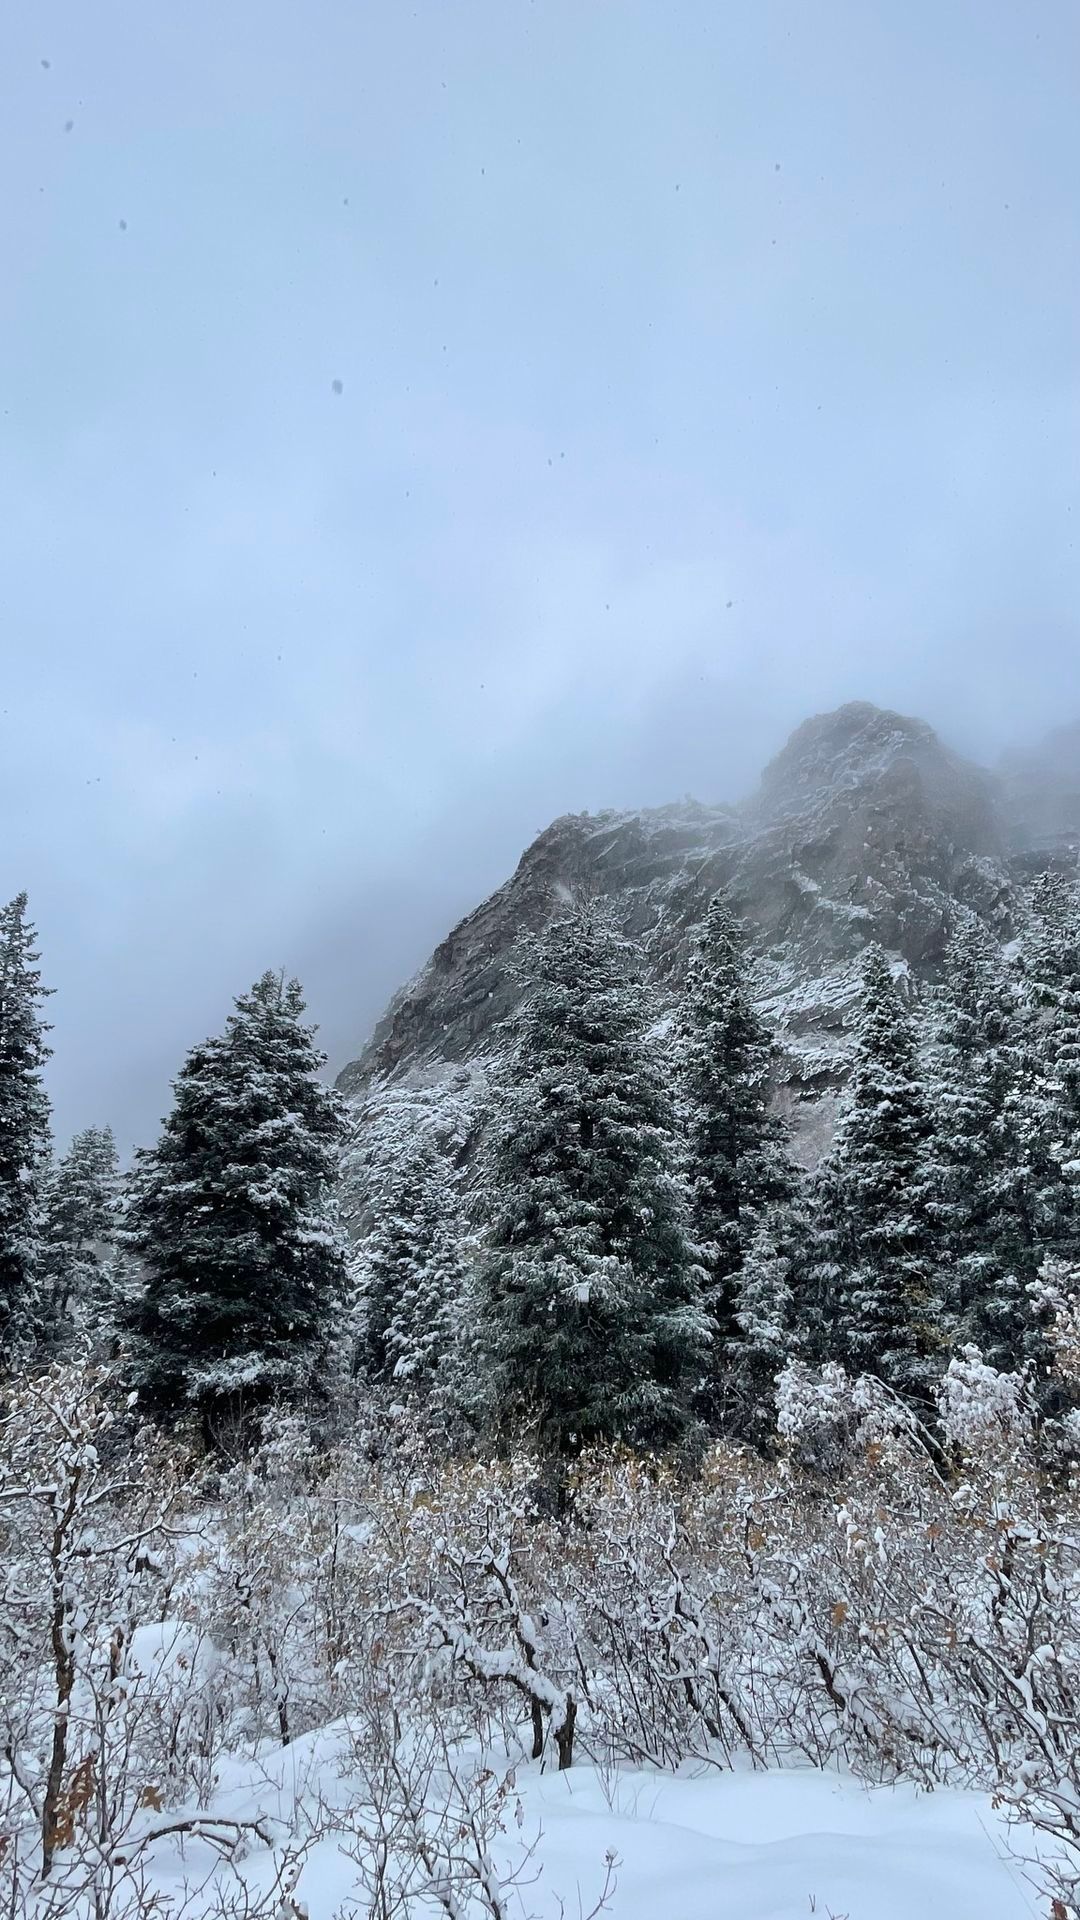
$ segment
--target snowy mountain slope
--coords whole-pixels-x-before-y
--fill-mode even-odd
[[[1004,941],[1012,934],[1017,884],[1045,852],[1024,825],[1036,812],[1029,768],[1022,812],[1010,811],[1019,789],[952,754],[926,723],[856,702],[805,722],[765,771],[758,792],[739,806],[680,804],[638,812],[562,817],[537,838],[509,880],[451,932],[415,979],[396,995],[363,1053],[339,1077],[340,1090],[359,1104],[382,1103],[394,1087],[437,1084],[460,1068],[480,1074],[518,992],[509,959],[520,931],[540,927],[568,895],[581,891],[608,897],[662,992],[678,984],[692,939],[716,887],[724,886],[753,936],[762,1005],[779,1027],[785,1052],[778,1098],[793,1115],[804,1158],[816,1157],[846,1065],[845,1017],[852,1005],[858,957],[869,939],[876,939],[917,977],[934,976],[955,920],[973,912]]]

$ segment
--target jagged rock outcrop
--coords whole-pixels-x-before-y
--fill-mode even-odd
[[[397,1085],[429,1086],[482,1068],[521,989],[511,962],[514,944],[522,930],[538,928],[571,894],[582,890],[608,897],[662,993],[677,987],[692,938],[714,890],[723,885],[753,935],[761,1002],[782,1035],[783,1065],[778,1096],[795,1120],[804,1155],[812,1158],[829,1132],[831,1102],[843,1079],[859,954],[875,938],[917,977],[934,976],[956,918],[973,912],[1003,940],[1011,936],[1020,869],[1038,854],[1039,811],[1028,783],[997,779],[949,751],[928,724],[858,702],[805,722],[765,771],[758,792],[739,806],[676,805],[633,813],[569,816],[558,820],[529,847],[512,877],[449,935],[414,981],[397,994],[364,1052],[338,1079],[343,1093],[365,1103]]]

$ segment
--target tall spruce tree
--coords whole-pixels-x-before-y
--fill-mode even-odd
[[[792,1279],[797,1267],[796,1210],[786,1204],[762,1215],[746,1250],[737,1279],[734,1315],[736,1331],[730,1337],[729,1417],[734,1430],[760,1448],[770,1442],[776,1427],[776,1378],[785,1365],[798,1355],[799,1347]]]
[[[1044,1256],[1073,1258],[1080,1249],[1080,896],[1069,878],[1049,870],[1035,886],[1022,946],[1024,972],[1028,987],[1027,1058],[1018,1109],[1020,1130],[1027,1161],[1026,1176]]]
[[[1041,1264],[1029,1187],[1030,1163],[1023,1152],[1021,1106],[1026,1080],[1022,1021],[1016,985],[995,942],[980,922],[973,921],[954,932],[948,951],[945,979],[931,1006],[922,1071],[935,1123],[929,1151],[929,1209],[934,1226],[947,1328],[956,1345],[976,1344],[991,1365],[1009,1371],[1023,1363],[1031,1322],[1029,1289]]]
[[[1050,1011],[1060,1008],[1062,1001],[1075,991],[1080,970],[1080,900],[1075,877],[1049,867],[1038,879],[1031,891],[1023,928],[1022,953],[1024,971],[1037,1004]]]
[[[796,1180],[787,1156],[785,1129],[770,1110],[770,1072],[774,1050],[772,1038],[753,1006],[743,932],[719,892],[709,906],[701,937],[691,957],[676,1041],[689,1177],[691,1233],[706,1275],[702,1300],[711,1321],[712,1339],[704,1409],[713,1424],[728,1425],[740,1409],[744,1416],[752,1407],[752,1397],[732,1372],[748,1365],[745,1331],[739,1321],[742,1273],[750,1248],[766,1218],[791,1198]],[[759,1264],[754,1281],[759,1290],[764,1277]]]
[[[54,1352],[61,1351],[77,1321],[99,1316],[104,1306],[104,1276],[116,1228],[119,1179],[117,1151],[111,1128],[90,1127],[76,1135],[70,1148],[50,1172],[45,1186],[41,1242],[41,1310],[45,1347]]]
[[[488,1193],[490,1234],[477,1281],[476,1324],[490,1425],[510,1441],[533,1432],[548,1455],[565,1457],[594,1441],[614,1439],[661,1447],[686,1434],[705,1362],[708,1332],[687,1234],[670,1098],[647,1032],[652,1010],[630,946],[600,905],[584,904],[554,921],[542,935],[524,943],[527,989],[500,1092]]]
[[[463,1225],[450,1200],[447,1165],[430,1139],[419,1136],[392,1172],[375,1204],[373,1220],[351,1263],[358,1294],[361,1371],[373,1382],[390,1387],[409,1399],[446,1401],[457,1371],[457,1332],[466,1280]]]
[[[9,1370],[23,1361],[37,1333],[40,1238],[40,1198],[49,1155],[49,1110],[41,1071],[51,1051],[44,1038],[49,1029],[42,1016],[42,1004],[49,991],[41,985],[35,929],[27,918],[27,895],[23,892],[0,911],[0,1372]]]
[[[937,1347],[934,1246],[928,1191],[930,1116],[918,1068],[914,1025],[884,953],[870,946],[864,960],[854,1062],[833,1148],[813,1182],[814,1224],[809,1250],[809,1289],[817,1314],[812,1336],[822,1356],[842,1360],[852,1371],[876,1373],[902,1393],[922,1398],[932,1378]]]
[[[344,1291],[344,1250],[328,1207],[345,1120],[339,1099],[316,1077],[325,1060],[303,1018],[304,1004],[299,983],[268,972],[238,1001],[222,1035],[193,1048],[174,1084],[174,1106],[156,1146],[137,1157],[121,1238],[141,1267],[141,1281],[127,1307],[132,1378],[146,1404],[158,1412],[197,1408],[209,1441],[229,1436],[250,1412],[272,1398],[301,1395],[311,1388]]]

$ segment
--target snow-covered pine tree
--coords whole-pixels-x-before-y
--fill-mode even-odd
[[[556,918],[542,935],[525,941],[521,964],[528,982],[496,1111],[487,1202],[491,1229],[478,1277],[475,1317],[489,1422],[503,1438],[524,1439],[531,1428],[549,1456],[569,1456],[591,1442],[616,1438],[648,1446],[674,1443],[691,1427],[691,1407],[704,1371],[709,1332],[688,1237],[670,1098],[647,1032],[652,1010],[630,946],[601,904],[585,903]]]
[[[1008,1372],[1022,1363],[1031,1320],[1028,1288],[1038,1273],[1040,1261],[1021,1140],[1019,1101],[1024,1084],[1024,1050],[1017,984],[990,933],[975,919],[954,931],[948,950],[945,978],[930,1007],[922,1069],[934,1126],[929,1147],[929,1208],[934,1227],[947,1328],[956,1348],[975,1344],[992,1367]]]
[[[847,1203],[846,1179],[836,1135],[831,1148],[807,1177],[804,1192],[804,1234],[795,1255],[793,1272],[796,1307],[797,1354],[816,1367],[840,1360],[845,1349],[844,1322],[848,1281],[856,1266],[857,1250],[854,1221]]]
[[[465,1284],[464,1228],[452,1205],[447,1166],[431,1139],[420,1135],[391,1171],[375,1203],[373,1219],[351,1262],[357,1292],[360,1370],[372,1381],[411,1399],[445,1402],[455,1376],[457,1333]]]
[[[841,1361],[850,1371],[875,1373],[900,1392],[922,1398],[932,1378],[937,1345],[933,1230],[928,1207],[928,1161],[931,1121],[918,1068],[914,1024],[884,953],[874,945],[866,951],[853,1067],[833,1147],[813,1182],[814,1224],[809,1247],[808,1293],[816,1311],[813,1338],[824,1358]]]
[[[1027,1176],[1039,1238],[1046,1258],[1073,1257],[1080,1246],[1080,896],[1072,882],[1059,872],[1047,871],[1035,886],[1022,946],[1023,969],[1030,994],[1026,1035],[1028,1057],[1018,1107]]]
[[[1020,1178],[1038,1271],[1028,1286],[1030,1317],[1025,1352],[1035,1377],[1038,1401],[1043,1414],[1056,1418],[1066,1406],[1053,1366],[1043,1274],[1071,1266],[1080,1254],[1080,899],[1074,877],[1049,869],[1034,886],[1022,927],[1021,968],[1026,994],[1020,1028],[1022,1056],[1013,1106],[1013,1130],[1018,1143]]]
[[[119,1170],[115,1141],[110,1128],[89,1127],[75,1136],[67,1154],[51,1169],[45,1185],[41,1248],[41,1311],[43,1340],[50,1352],[62,1350],[77,1320],[99,1313],[104,1306],[103,1285],[106,1264],[115,1230],[119,1189]]]
[[[720,892],[710,903],[699,942],[691,957],[676,1035],[677,1068],[688,1164],[691,1233],[706,1276],[702,1299],[712,1325],[709,1373],[702,1406],[711,1423],[726,1425],[735,1406],[748,1404],[748,1396],[731,1376],[732,1364],[745,1362],[746,1350],[737,1315],[741,1269],[765,1213],[790,1199],[796,1181],[787,1157],[785,1129],[770,1110],[770,1074],[775,1044],[753,1005],[743,932]]]
[[[1039,877],[1031,891],[1023,929],[1022,950],[1023,967],[1036,1003],[1048,1009],[1055,1009],[1080,972],[1080,903],[1075,878],[1054,868],[1048,868]]]
[[[320,1359],[332,1339],[345,1281],[344,1249],[329,1207],[345,1120],[340,1100],[316,1077],[325,1060],[306,1024],[300,984],[269,972],[236,1002],[223,1034],[193,1049],[174,1083],[174,1104],[156,1146],[137,1157],[120,1238],[141,1265],[141,1281],[128,1304],[127,1323],[132,1378],[146,1404],[161,1413],[189,1406],[199,1411],[208,1442],[230,1436],[250,1412],[273,1398],[300,1395],[313,1388]]]
[[[729,1417],[734,1430],[761,1448],[776,1431],[776,1377],[798,1354],[792,1275],[795,1265],[796,1215],[787,1205],[761,1215],[744,1255],[736,1281],[734,1317],[736,1329],[730,1337]]]
[[[49,1154],[49,1111],[41,1070],[50,1053],[45,1037],[49,1029],[42,1016],[42,1004],[49,991],[41,985],[35,929],[27,918],[27,896],[23,892],[0,911],[0,1372],[9,1370],[23,1359],[36,1333],[41,1189]]]

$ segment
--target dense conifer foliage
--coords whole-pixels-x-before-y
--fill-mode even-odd
[[[211,1432],[274,1397],[293,1397],[311,1389],[320,1358],[333,1337],[344,1290],[344,1253],[329,1207],[344,1119],[337,1099],[316,1077],[324,1061],[306,1024],[300,985],[268,972],[237,1002],[223,1034],[192,1049],[174,1085],[174,1104],[157,1145],[138,1157],[123,1232],[124,1245],[140,1266],[141,1281],[128,1308],[131,1374],[146,1404],[164,1411],[197,1407]]]
[[[1024,1143],[1026,1102],[1034,1067],[1018,979],[1002,969],[998,953],[981,923],[973,921],[958,929],[950,942],[944,983],[927,1005],[923,1070],[934,1124],[929,1156],[929,1205],[947,1334],[959,1347],[974,1342],[993,1365],[1007,1369],[1022,1363],[1031,1325],[1030,1287],[1041,1263],[1030,1181],[1033,1142]]]
[[[748,1401],[745,1379],[738,1378],[746,1364],[747,1340],[761,1341],[765,1322],[753,1301],[764,1302],[761,1233],[768,1216],[791,1199],[795,1177],[785,1155],[783,1131],[770,1108],[770,1071],[775,1043],[754,1008],[743,933],[719,893],[709,907],[701,937],[692,955],[678,1023],[677,1046],[680,1103],[685,1133],[691,1231],[704,1272],[703,1297],[711,1333],[708,1380],[702,1402],[712,1421],[729,1422]],[[772,1340],[781,1338],[779,1305],[767,1308]],[[744,1282],[744,1267],[757,1239],[753,1282]],[[747,1332],[747,1319],[757,1331]]]
[[[552,1452],[572,1452],[593,1437],[669,1443],[698,1421],[707,1430],[770,1445],[775,1377],[788,1362],[835,1363],[872,1375],[925,1409],[950,1355],[974,1344],[992,1366],[1046,1372],[1044,1265],[1073,1257],[1080,1126],[1072,1069],[1080,1010],[1080,922],[1073,886],[1053,876],[1034,889],[1023,940],[1004,951],[973,915],[957,919],[939,984],[918,989],[906,970],[874,946],[866,948],[852,1024],[853,1059],[830,1151],[811,1171],[796,1170],[769,1097],[774,1040],[755,1006],[744,937],[722,896],[715,897],[690,962],[669,1045],[624,943],[601,908],[578,905],[520,948],[526,1001],[511,1031],[479,1165],[453,1176],[439,1159],[431,1198],[428,1151],[388,1135],[391,1168],[356,1254],[366,1287],[362,1373],[375,1385],[433,1378],[434,1354],[448,1341],[452,1357],[435,1369],[459,1412],[504,1436],[533,1431]],[[407,1359],[415,1334],[389,1335],[395,1302],[424,1299],[424,1364]]]
[[[463,1227],[451,1201],[445,1162],[432,1142],[422,1136],[411,1142],[401,1162],[392,1169],[354,1263],[358,1313],[358,1364],[366,1379],[393,1389],[400,1397],[446,1404],[451,1392],[467,1271],[463,1255]]]
[[[1042,877],[1035,888],[1022,945],[1022,962],[1028,990],[1027,1047],[1019,1106],[1019,1143],[1026,1163],[1036,1234],[1040,1243],[1054,1251],[1064,1244],[1076,1244],[1080,1230],[1080,895],[1064,875],[1051,871]]]
[[[931,1118],[918,1064],[915,1025],[903,992],[884,954],[872,945],[865,955],[853,1067],[833,1147],[815,1182],[810,1273],[817,1349],[862,1372],[875,1373],[902,1392],[920,1394],[927,1390],[938,1340],[934,1233],[930,1212],[929,1169]]]
[[[85,1326],[89,1317],[108,1311],[106,1280],[116,1228],[120,1180],[117,1151],[112,1131],[107,1127],[90,1127],[76,1135],[69,1150],[50,1171],[45,1186],[41,1241],[42,1337],[51,1353],[64,1350],[77,1326]]]
[[[633,948],[601,904],[571,901],[518,947],[524,998],[485,1077],[462,1070],[443,1097],[422,1081],[403,1085],[380,1130],[355,1112],[346,1144],[343,1108],[326,1086],[298,984],[268,972],[237,1002],[222,1034],[191,1050],[157,1146],[139,1153],[120,1199],[115,1146],[108,1128],[86,1128],[51,1170],[42,1068],[48,1052],[34,936],[21,895],[0,916],[0,1293],[7,1367],[89,1346],[102,1358],[119,1348],[146,1410],[197,1413],[211,1442],[245,1431],[248,1414],[319,1388],[338,1397],[358,1381],[372,1408],[436,1417],[452,1445],[533,1443],[550,1462],[610,1440],[662,1450],[713,1434],[774,1448],[776,1376],[791,1365],[842,1365],[927,1410],[951,1356],[973,1350],[998,1371],[1021,1371],[1061,1437],[1070,1409],[1050,1379],[1049,1323],[1063,1312],[1080,1237],[1080,904],[1071,880],[1050,871],[1022,904],[1020,937],[1002,945],[972,913],[958,914],[939,981],[917,988],[901,962],[868,945],[851,1013],[852,1057],[831,1146],[814,1168],[796,1169],[770,1096],[775,1040],[755,1003],[746,939],[722,894],[713,898],[670,1019],[644,983]],[[334,1187],[343,1159],[354,1175],[349,1261],[334,1218]]]
[[[28,897],[22,892],[0,911],[0,1370],[7,1370],[24,1358],[36,1336],[39,1318],[40,1242],[40,1205],[49,1149],[49,1110],[41,1072],[49,1053],[42,1009],[48,990],[41,985],[35,929],[27,917]]]
[[[762,1215],[747,1248],[737,1278],[735,1298],[735,1329],[729,1337],[725,1371],[725,1422],[732,1432],[756,1444],[767,1445],[773,1432],[775,1417],[775,1383],[780,1370],[800,1353],[803,1344],[792,1277],[797,1273],[805,1224],[797,1207],[787,1204],[774,1207]]]
[[[534,1428],[544,1450],[567,1455],[598,1439],[620,1438],[647,1445],[667,1445],[685,1434],[705,1363],[709,1332],[692,1255],[680,1182],[673,1107],[648,1030],[652,1011],[630,949],[601,907],[587,904],[562,915],[523,951],[530,987],[516,1027],[501,1096],[485,1198],[490,1223],[476,1291],[482,1396],[489,1425],[517,1439]]]

